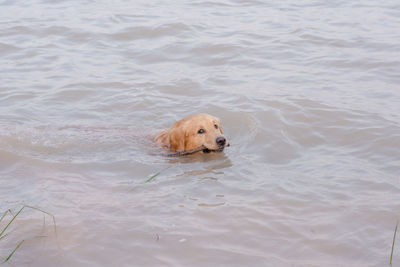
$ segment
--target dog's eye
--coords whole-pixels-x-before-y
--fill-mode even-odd
[[[198,132],[198,134],[202,134],[206,132],[205,131],[204,129],[199,129]]]
[[[215,129],[218,129],[218,125],[216,124],[214,124]]]

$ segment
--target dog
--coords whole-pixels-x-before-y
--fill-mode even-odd
[[[173,124],[170,128],[161,132],[156,136],[155,141],[158,145],[176,154],[169,154],[172,155],[184,155],[199,152],[205,153],[218,152],[222,152],[226,146],[230,146],[228,139],[223,134],[221,124],[219,119],[208,114],[202,113],[189,116],[182,119]]]

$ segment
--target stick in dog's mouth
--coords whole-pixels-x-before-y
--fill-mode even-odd
[[[224,149],[224,147],[222,147],[216,150],[213,150],[209,149],[203,145],[199,147],[189,150],[179,152],[171,153],[170,153],[166,156],[171,157],[183,156],[195,153],[201,151],[203,151],[203,153],[220,152],[222,152]]]
[[[200,147],[189,150],[178,152],[168,154],[167,156],[170,157],[183,156],[195,153],[201,151],[203,151],[207,149],[203,144],[201,147],[200,145]]]
[[[211,150],[207,148],[206,148],[202,150],[204,154],[205,153],[218,152],[222,152],[224,149],[224,147],[222,147],[216,150]]]

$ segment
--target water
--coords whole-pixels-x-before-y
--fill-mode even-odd
[[[400,213],[400,52],[400,6],[398,1],[273,1],[237,0],[215,1],[37,1],[0,1],[0,203],[2,212],[10,208],[14,213],[24,204],[38,207],[55,215],[57,228],[55,235],[51,217],[26,208],[12,226],[10,234],[0,241],[0,256],[3,260],[22,239],[26,240],[10,260],[12,266],[381,266],[388,264],[394,228]],[[220,118],[232,145],[222,154],[169,159],[148,137],[186,115],[204,111]],[[399,250],[395,248],[394,264],[400,263]],[[148,183],[144,182],[160,170],[160,174]],[[8,215],[1,226],[12,218]]]

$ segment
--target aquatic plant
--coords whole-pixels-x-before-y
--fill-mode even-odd
[[[8,213],[12,216],[11,220],[5,225],[3,229],[0,228],[0,241],[8,235],[8,233],[6,233],[7,230],[21,213],[25,208],[27,208],[39,211],[53,218],[54,230],[57,237],[57,234],[55,216],[52,214],[39,208],[27,205],[23,205],[20,209],[14,216],[12,212],[9,208],[6,210],[0,218],[0,224],[6,216]],[[20,247],[24,242],[26,240],[24,239],[20,241],[19,241],[15,248],[14,248],[8,256],[4,259],[3,263],[9,261],[14,254]]]
[[[176,165],[177,164],[173,164],[165,168],[151,176],[145,181],[146,183],[152,181],[152,180],[163,172]]]
[[[391,267],[392,265],[392,261],[394,248],[396,236],[397,231],[399,222],[398,220],[395,228],[395,229],[393,238],[391,252],[390,257],[390,261],[389,263]]]
[[[149,182],[159,175],[161,172],[162,171],[160,171],[156,173],[150,177],[145,181],[146,183]]]

